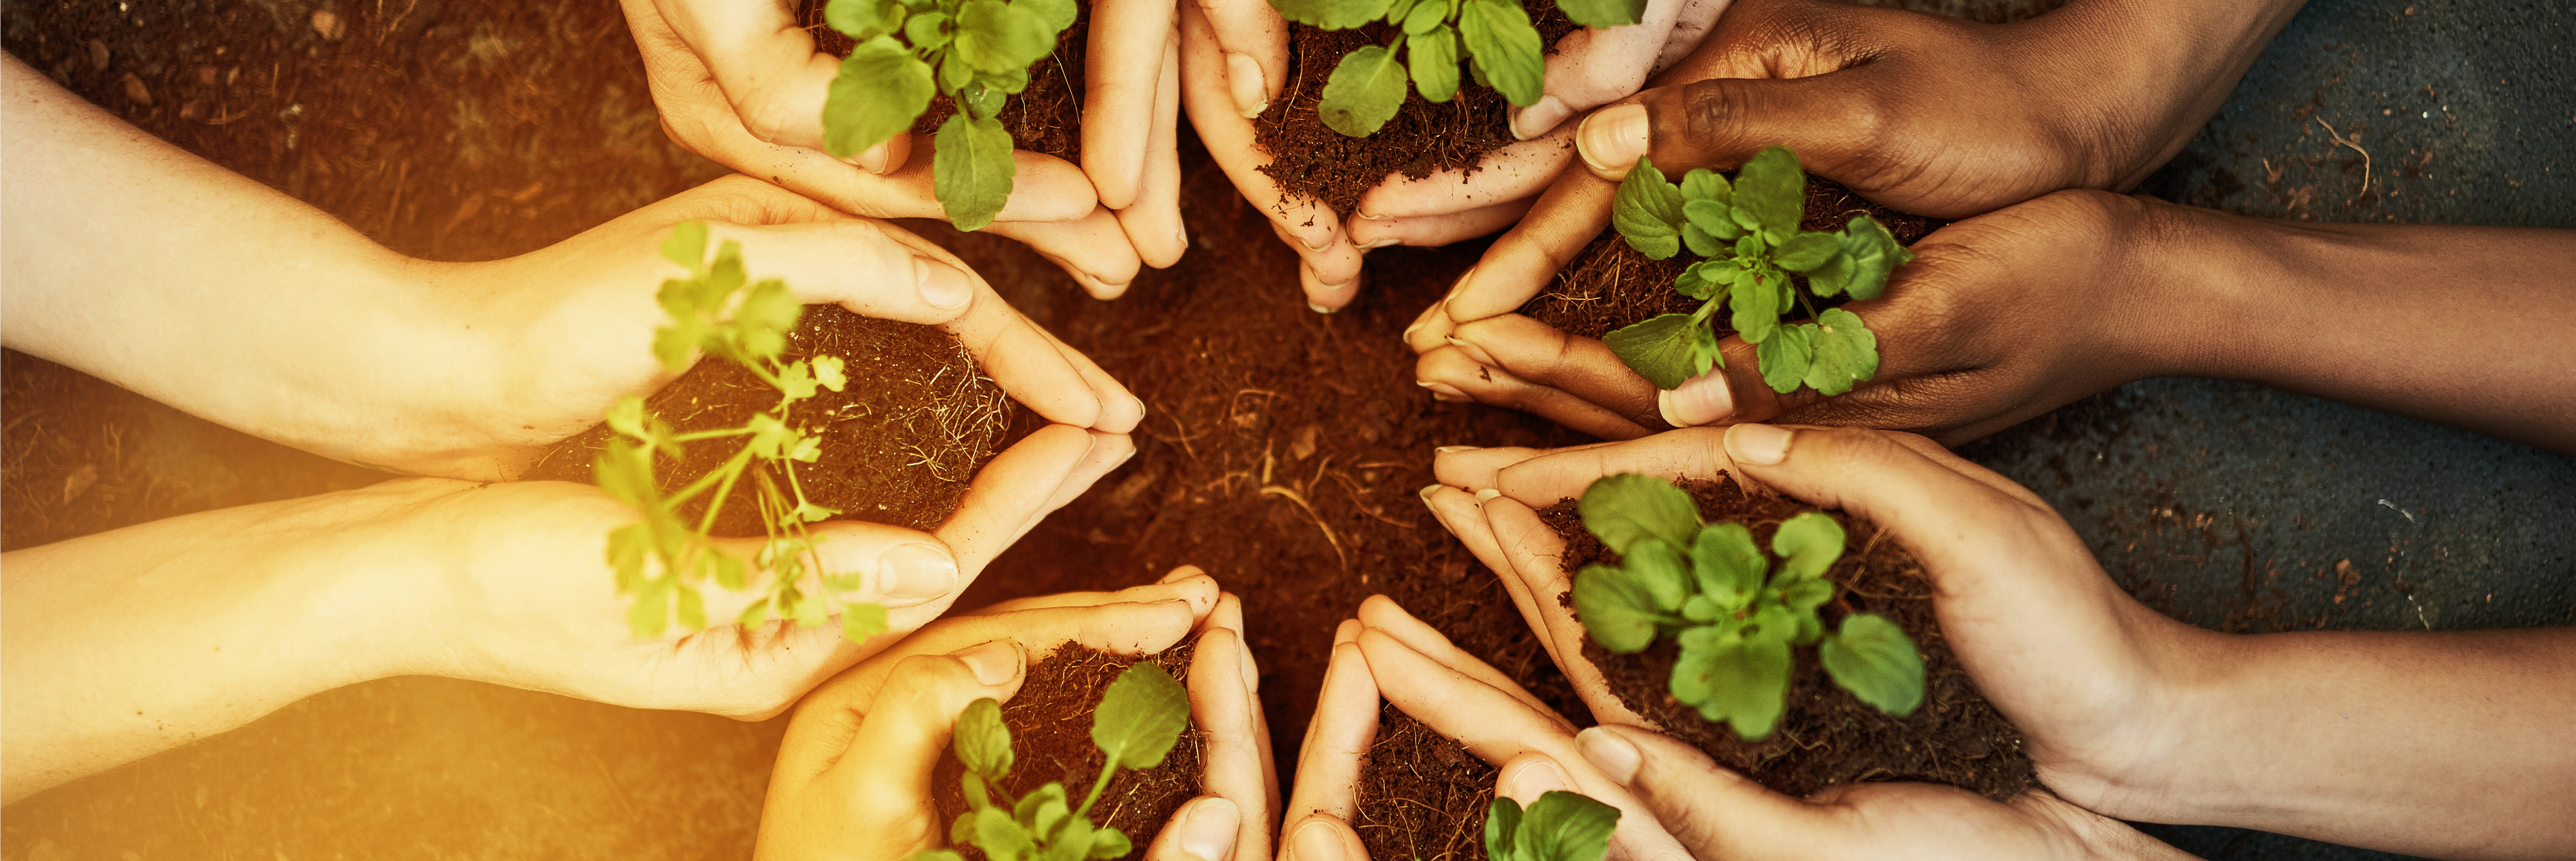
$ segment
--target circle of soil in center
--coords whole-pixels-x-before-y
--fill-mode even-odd
[[[1350,138],[1324,125],[1318,108],[1323,89],[1343,56],[1366,46],[1389,44],[1401,28],[1374,21],[1357,29],[1331,31],[1300,24],[1290,24],[1290,79],[1268,108],[1254,121],[1257,143],[1274,161],[1260,168],[1290,197],[1319,200],[1343,216],[1352,214],[1363,194],[1396,173],[1416,180],[1450,168],[1473,172],[1487,153],[1516,142],[1509,126],[1509,103],[1502,94],[1461,73],[1457,92],[1446,103],[1430,103],[1412,86],[1394,117],[1368,138]],[[1560,37],[1578,28],[1549,0],[1524,0],[1523,5],[1549,54]]]
[[[1879,781],[1922,781],[1962,787],[2001,802],[2037,783],[2021,734],[1982,696],[1950,648],[1934,614],[1931,583],[1919,562],[1876,526],[1836,512],[1825,512],[1847,531],[1847,550],[1825,575],[1837,587],[1834,599],[1818,609],[1827,630],[1836,630],[1849,613],[1874,612],[1898,624],[1914,640],[1925,662],[1925,699],[1912,715],[1901,718],[1878,711],[1835,684],[1822,670],[1813,647],[1794,649],[1786,709],[1769,738],[1743,741],[1724,723],[1710,723],[1669,693],[1669,678],[1679,650],[1672,637],[1661,637],[1644,653],[1617,656],[1586,637],[1582,654],[1606,675],[1610,689],[1628,708],[1664,727],[1667,734],[1705,750],[1720,764],[1790,797],[1804,797],[1832,785]],[[1706,521],[1745,523],[1759,546],[1768,548],[1782,521],[1814,508],[1784,497],[1747,491],[1723,472],[1716,481],[1682,481]],[[1615,556],[1581,524],[1574,499],[1566,499],[1539,514],[1566,542],[1562,565],[1571,572],[1591,564],[1615,565]],[[1559,599],[1570,607],[1570,592]]]
[[[997,118],[1011,134],[1017,149],[1054,156],[1079,165],[1081,153],[1081,104],[1085,83],[1085,64],[1090,19],[1088,0],[1077,0],[1078,18],[1058,35],[1054,52],[1030,65],[1028,86],[1020,93],[1011,95]],[[818,51],[846,58],[856,45],[850,38],[827,25],[822,14],[828,0],[802,0],[799,22],[814,37]],[[912,131],[928,136],[958,110],[952,98],[935,92],[928,107],[913,125]],[[911,158],[926,159],[932,156],[930,139],[917,140]]]
[[[1686,248],[1663,260],[1652,259],[1630,246],[1614,229],[1605,229],[1556,274],[1548,289],[1524,304],[1518,312],[1566,333],[1598,340],[1609,332],[1666,313],[1691,313],[1705,300],[1689,298],[1672,288],[1677,277],[1699,259]],[[1808,173],[1801,231],[1840,231],[1853,216],[1867,214],[1885,227],[1900,244],[1909,246],[1950,222],[1906,213],[1873,203],[1832,180]],[[1712,318],[1720,339],[1733,334],[1727,314]],[[1819,300],[1816,311],[1842,304],[1848,297]],[[1804,288],[1804,276],[1793,276],[1793,282]]]
[[[783,418],[789,426],[820,435],[821,455],[816,463],[794,463],[795,482],[809,500],[848,518],[924,530],[944,522],[962,500],[972,476],[991,458],[1009,422],[1009,400],[959,341],[939,328],[861,316],[836,305],[809,305],[789,336],[785,359],[840,356],[848,382],[840,393],[825,389],[791,407]],[[742,365],[707,357],[646,401],[647,409],[681,433],[743,426],[754,413],[776,408],[780,394]],[[603,423],[550,447],[520,479],[593,482],[592,462],[614,435]],[[687,443],[683,460],[655,457],[655,483],[667,495],[720,466],[740,448],[737,440],[718,438]],[[719,536],[754,537],[766,534],[752,485],[768,467],[755,464],[737,483],[710,531]],[[692,524],[704,513],[711,491],[682,503],[681,514]]]
[[[1051,781],[1062,783],[1074,806],[1089,793],[1106,756],[1091,739],[1092,717],[1106,689],[1122,673],[1139,662],[1151,662],[1185,684],[1197,641],[1195,635],[1161,652],[1142,657],[1117,655],[1067,642],[1048,657],[1030,665],[1020,690],[1002,707],[1003,722],[1010,732],[1015,763],[999,785],[1020,798]],[[1140,770],[1121,769],[1110,781],[1089,815],[1095,827],[1117,827],[1134,847],[1128,857],[1139,857],[1180,805],[1201,793],[1203,734],[1192,719],[1160,765]],[[968,807],[960,781],[965,771],[954,755],[942,756],[932,778],[932,798],[942,834]],[[964,844],[949,847],[969,859],[985,857],[975,846]]]

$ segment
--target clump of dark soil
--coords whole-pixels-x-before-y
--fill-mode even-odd
[[[795,479],[808,499],[848,518],[927,530],[953,513],[975,472],[990,459],[1009,420],[1009,401],[960,342],[938,328],[861,316],[834,305],[810,305],[788,340],[787,357],[839,356],[849,381],[841,393],[825,389],[791,407],[785,419],[790,425],[821,433],[822,455],[816,463],[794,465]],[[707,358],[646,401],[648,409],[682,432],[741,426],[755,413],[776,407],[778,392],[740,364]],[[592,462],[613,435],[603,423],[550,448],[521,479],[592,481]],[[689,444],[680,463],[656,458],[656,481],[667,494],[720,466],[739,449],[735,440],[715,439]],[[766,534],[747,471],[714,523],[714,534],[741,538]],[[683,503],[683,514],[694,522],[713,495],[708,492]]]
[[[1847,531],[1849,548],[1825,576],[1838,587],[1835,599],[1819,609],[1829,631],[1850,613],[1873,612],[1899,624],[1917,643],[1925,660],[1926,698],[1914,714],[1901,719],[1878,711],[1834,684],[1821,668],[1814,649],[1795,649],[1786,710],[1771,737],[1757,743],[1740,740],[1724,723],[1710,723],[1668,693],[1668,684],[1679,647],[1668,637],[1638,655],[1615,655],[1586,638],[1584,656],[1604,672],[1614,693],[1631,709],[1665,727],[1667,733],[1705,750],[1720,763],[1782,793],[1800,798],[1835,784],[1878,781],[1924,781],[1958,786],[2000,801],[2019,794],[2037,781],[2021,735],[1979,692],[1949,647],[1934,615],[1930,583],[1920,564],[1875,526],[1836,512],[1825,512]],[[1723,473],[1716,481],[1684,481],[1706,520],[1744,522],[1764,548],[1785,519],[1812,508],[1785,497],[1749,492]],[[1539,513],[1566,540],[1565,568],[1614,563],[1614,556],[1583,525],[1570,498]]]
[[[1049,155],[1080,165],[1081,134],[1080,122],[1090,15],[1088,0],[1081,0],[1076,20],[1058,35],[1055,52],[1031,65],[1027,89],[1010,97],[998,118],[1010,132],[1018,149]],[[846,58],[855,42],[824,23],[823,10],[828,0],[803,0],[799,21],[812,33],[819,51]],[[949,96],[934,94],[928,107],[912,128],[916,132],[929,135],[958,110]],[[933,157],[928,140],[920,140],[911,157],[925,159]]]
[[[1394,117],[1368,138],[1351,138],[1324,126],[1318,108],[1323,89],[1343,56],[1361,47],[1389,44],[1401,29],[1378,21],[1352,30],[1328,31],[1300,24],[1290,24],[1290,79],[1268,109],[1254,121],[1259,146],[1275,160],[1261,169],[1289,195],[1319,200],[1347,217],[1365,193],[1396,172],[1417,179],[1448,169],[1474,170],[1486,153],[1516,142],[1509,127],[1509,103],[1497,90],[1476,84],[1471,75],[1461,74],[1459,91],[1446,103],[1432,104],[1412,89]],[[1550,0],[1525,0],[1524,6],[1549,53],[1559,37],[1577,28]]]
[[[1070,642],[1028,668],[1023,686],[1003,707],[1003,719],[1012,736],[1015,764],[1000,784],[1014,797],[1021,797],[1051,781],[1062,782],[1077,805],[1088,792],[1106,758],[1091,739],[1092,716],[1109,684],[1134,664],[1148,660],[1185,683],[1197,640],[1195,636],[1150,657],[1119,656]],[[1193,720],[1159,766],[1142,770],[1121,770],[1109,783],[1089,816],[1096,827],[1118,827],[1135,847],[1128,857],[1138,857],[1180,805],[1199,794],[1203,779],[1202,733]],[[933,775],[932,790],[941,834],[968,807],[960,782],[964,767],[951,755],[942,757]],[[970,844],[950,847],[971,859],[984,857]]]
[[[1498,769],[1469,753],[1459,741],[1443,736],[1391,704],[1382,703],[1377,733],[1360,774],[1354,826],[1371,859],[1409,859],[1413,861],[1473,861],[1484,858],[1483,829],[1487,811],[1494,798]]]
[[[1606,229],[1555,276],[1550,289],[1524,304],[1519,313],[1573,335],[1598,339],[1609,332],[1663,313],[1690,313],[1703,302],[1683,295],[1671,288],[1676,277],[1698,259],[1686,249],[1664,260],[1654,260],[1633,249],[1614,229]],[[1870,202],[1833,180],[1808,174],[1802,231],[1839,230],[1855,215],[1866,214],[1883,224],[1900,243],[1908,246],[1950,222],[1904,213]],[[1720,339],[1733,333],[1724,314],[1715,318]],[[1846,296],[1820,301],[1817,311],[1843,303]],[[1803,275],[1792,278],[1803,285]]]

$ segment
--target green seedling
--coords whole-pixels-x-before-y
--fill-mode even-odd
[[[1621,813],[1614,807],[1577,793],[1549,790],[1525,810],[1510,798],[1497,796],[1490,807],[1483,837],[1490,861],[1601,861],[1606,855],[1610,838]]]
[[[1093,717],[1091,739],[1106,757],[1089,792],[1078,806],[1072,805],[1064,782],[1050,782],[1025,795],[1015,797],[1000,784],[1016,761],[999,703],[989,697],[972,702],[956,721],[952,750],[966,772],[960,778],[969,808],[952,822],[950,844],[977,846],[990,861],[1077,861],[1120,858],[1133,851],[1131,839],[1114,827],[1096,827],[1088,817],[1118,768],[1138,770],[1159,766],[1186,726],[1190,714],[1187,691],[1151,661],[1133,664],[1109,685]],[[917,852],[911,861],[963,861],[960,853],[947,849]]]
[[[1783,395],[1805,385],[1824,395],[1839,395],[1875,375],[1879,362],[1875,336],[1857,315],[1837,307],[1817,310],[1817,301],[1845,295],[1872,300],[1883,293],[1890,271],[1914,258],[1883,226],[1865,214],[1852,217],[1840,232],[1801,231],[1806,176],[1796,156],[1788,148],[1773,145],[1746,162],[1732,182],[1715,171],[1694,168],[1676,186],[1642,156],[1620,185],[1614,198],[1613,225],[1633,248],[1653,259],[1667,259],[1685,249],[1701,259],[1676,278],[1675,290],[1706,302],[1693,313],[1661,315],[1609,333],[1604,340],[1624,364],[1667,391],[1724,364],[1712,322],[1721,305],[1731,308],[1730,325],[1753,346],[1765,383]],[[1801,311],[1814,322],[1782,323],[1784,313]],[[1805,290],[1792,283],[1791,272],[1806,276]]]
[[[795,328],[804,308],[778,278],[749,283],[737,243],[726,240],[710,262],[706,253],[708,230],[703,222],[683,222],[660,248],[665,257],[688,271],[688,277],[665,280],[657,297],[669,320],[655,332],[654,353],[665,369],[677,374],[698,353],[743,365],[780,393],[776,407],[753,415],[744,426],[677,433],[637,397],[622,397],[605,416],[614,436],[593,463],[594,479],[605,492],[641,513],[641,521],[611,531],[607,552],[620,593],[635,596],[627,618],[636,636],[658,637],[674,619],[692,632],[708,625],[699,588],[709,582],[732,592],[759,586],[769,593],[733,620],[747,628],[781,617],[812,628],[837,613],[845,636],[856,644],[887,630],[886,610],[878,604],[842,604],[828,594],[859,588],[860,575],[818,571],[825,594],[810,594],[800,585],[814,551],[807,524],[841,513],[808,501],[790,464],[817,462],[821,453],[819,437],[784,421],[789,407],[823,389],[841,391],[846,384],[843,361],[831,356],[781,361],[787,334]],[[755,495],[767,540],[749,561],[716,548],[708,533],[727,500],[738,491]],[[728,444],[738,446],[720,467],[666,495],[655,480],[656,454],[679,461],[687,445]],[[679,508],[701,494],[713,494],[696,523],[688,523]],[[751,582],[765,570],[766,583]]]
[[[825,23],[858,43],[830,85],[822,116],[826,152],[845,159],[908,131],[928,107],[933,92],[950,97],[959,111],[941,124],[935,135],[934,190],[952,224],[962,230],[981,230],[1002,210],[1014,186],[1013,138],[997,119],[1008,97],[1026,90],[1030,65],[1054,52],[1058,36],[1078,18],[1076,0],[832,0],[825,7]]]
[[[1659,478],[1624,473],[1601,478],[1588,487],[1577,506],[1584,526],[1621,557],[1618,566],[1588,565],[1575,577],[1573,604],[1592,640],[1615,654],[1640,653],[1662,636],[1677,639],[1680,651],[1669,684],[1671,694],[1711,722],[1726,721],[1741,739],[1767,738],[1784,710],[1793,647],[1815,646],[1827,675],[1867,704],[1902,718],[1920,706],[1924,690],[1923,663],[1914,643],[1898,625],[1875,614],[1851,613],[1835,632],[1827,632],[1816,610],[1834,598],[1834,585],[1822,577],[1845,549],[1845,534],[1839,524],[1820,512],[1804,512],[1784,522],[1773,537],[1768,559],[1742,523],[1702,523],[1688,494]]]
[[[1401,30],[1387,45],[1363,47],[1343,56],[1328,79],[1317,108],[1324,125],[1349,137],[1366,137],[1378,131],[1401,108],[1409,85],[1431,103],[1446,103],[1459,89],[1459,66],[1464,60],[1476,83],[1499,90],[1511,104],[1527,108],[1542,97],[1545,64],[1540,37],[1519,0],[1270,0],[1286,20],[1327,30],[1353,29],[1378,20]],[[1639,23],[1645,0],[1558,0],[1558,8],[1578,25],[1604,27]]]

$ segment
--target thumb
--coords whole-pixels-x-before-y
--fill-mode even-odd
[[[918,251],[906,240],[921,241],[899,228],[869,218],[827,217],[818,220],[776,224],[709,223],[710,248],[719,248],[725,240],[738,241],[751,279],[783,278],[800,303],[835,303],[864,316],[928,325],[948,323],[966,312],[977,293],[979,278],[959,265]]]
[[[930,801],[934,768],[950,744],[957,719],[971,703],[984,698],[1004,700],[1014,694],[1025,676],[1026,654],[1015,641],[998,640],[947,655],[915,655],[898,663],[853,733],[844,754],[818,781],[838,784],[855,803],[851,811],[856,833],[894,834],[893,826],[915,821],[934,823]]]
[[[1676,428],[1762,421],[1812,405],[1825,397],[1804,385],[1784,395],[1774,390],[1764,378],[1755,346],[1732,334],[1719,343],[1724,366],[1712,368],[1708,374],[1687,380],[1674,389],[1657,393],[1657,408],[1662,419]]]
[[[1145,861],[1227,861],[1232,857],[1242,821],[1238,806],[1224,797],[1205,796],[1184,803],[1175,813],[1147,848],[1144,857]]]
[[[1732,169],[1770,145],[1788,145],[1811,172],[1834,177],[1841,166],[1857,162],[1873,143],[1878,117],[1866,70],[1855,70],[1795,79],[1713,78],[1643,91],[1634,102],[1605,108],[1586,118],[1575,136],[1578,150],[1593,173],[1607,180],[1620,180],[1640,156],[1650,156],[1658,168],[1671,174],[1695,168]]]

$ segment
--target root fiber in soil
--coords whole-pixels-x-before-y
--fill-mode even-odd
[[[835,305],[812,305],[789,336],[786,357],[839,356],[849,382],[840,393],[824,389],[789,409],[788,424],[821,433],[822,455],[817,463],[794,465],[796,482],[813,503],[843,512],[842,517],[926,530],[945,520],[959,504],[975,472],[992,457],[1011,413],[1009,401],[958,340],[938,328],[861,316]],[[682,433],[743,425],[753,413],[776,406],[778,392],[739,364],[709,357],[647,400],[647,408]],[[549,448],[521,479],[592,482],[592,462],[613,436],[603,423]],[[656,458],[656,483],[667,494],[714,470],[737,450],[738,440],[716,439],[689,444],[680,463]],[[742,483],[728,499],[711,532],[719,536],[754,537],[765,534],[755,495]],[[682,504],[682,514],[694,523],[713,494],[703,494]]]
[[[1706,751],[1721,764],[1779,792],[1798,798],[1838,784],[1881,781],[1924,781],[1962,787],[2000,801],[2011,798],[2037,782],[2020,734],[1979,692],[1948,645],[1933,610],[1930,582],[1918,561],[1874,525],[1834,512],[1825,512],[1847,531],[1849,548],[1826,574],[1837,588],[1836,598],[1819,609],[1830,631],[1848,614],[1871,611],[1897,623],[1915,640],[1925,661],[1925,699],[1912,716],[1900,718],[1878,711],[1836,685],[1822,670],[1814,649],[1795,649],[1786,709],[1771,737],[1757,742],[1742,741],[1723,723],[1709,723],[1667,691],[1679,647],[1668,637],[1637,655],[1615,655],[1586,638],[1583,656],[1606,674],[1611,689],[1630,709],[1664,727],[1667,733]],[[1729,475],[1713,481],[1683,481],[1706,520],[1744,522],[1764,548],[1785,519],[1812,508],[1782,496],[1747,492]],[[1567,541],[1563,564],[1570,571],[1594,563],[1611,564],[1613,555],[1583,525],[1570,498],[1539,513]]]
[[[1027,89],[1011,96],[998,118],[1013,137],[1017,149],[1053,156],[1080,165],[1081,145],[1080,121],[1090,16],[1088,2],[1076,2],[1079,10],[1076,20],[1058,35],[1055,52],[1031,65]],[[824,23],[823,12],[828,0],[805,0],[801,5],[800,23],[813,35],[819,51],[846,58],[856,43]],[[953,98],[935,93],[927,109],[913,125],[913,132],[928,136],[957,111]],[[930,141],[926,136],[916,142],[912,158],[931,158]]]
[[[1477,861],[1486,857],[1482,834],[1488,809],[1494,798],[1498,769],[1473,755],[1457,740],[1443,736],[1391,704],[1381,703],[1378,730],[1360,773],[1353,825],[1371,859],[1411,859],[1415,861]]]
[[[1015,764],[1000,784],[1014,797],[1021,797],[1050,781],[1060,781],[1077,801],[1088,792],[1106,758],[1091,739],[1092,716],[1109,684],[1134,664],[1148,660],[1185,683],[1198,638],[1194,637],[1149,657],[1120,656],[1071,642],[1029,666],[1023,686],[1003,707],[1003,719],[1012,736]],[[1144,770],[1121,770],[1103,791],[1090,816],[1095,827],[1118,827],[1135,848],[1127,857],[1139,857],[1180,805],[1199,794],[1203,779],[1202,732],[1192,720],[1160,765]],[[952,754],[941,757],[932,780],[933,803],[939,814],[936,825],[941,834],[956,817],[969,809],[960,783],[963,767]],[[985,857],[971,843],[950,846],[971,860]]]

